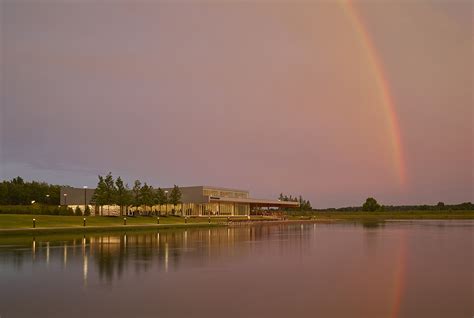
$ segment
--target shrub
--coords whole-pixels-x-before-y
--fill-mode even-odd
[[[82,211],[79,206],[76,206],[74,213],[76,216],[82,216]]]
[[[34,205],[0,205],[0,214],[24,214],[47,215],[60,215],[67,216],[72,215],[70,216],[76,215],[75,211],[71,208],[66,207],[62,206],[61,207],[50,205],[44,205],[36,204]],[[89,211],[90,214],[90,208]]]
[[[64,215],[62,216],[68,215],[68,208],[64,206],[62,206],[58,208],[58,215]]]
[[[41,207],[38,205],[2,205],[4,206],[0,206],[0,214],[41,214]]]

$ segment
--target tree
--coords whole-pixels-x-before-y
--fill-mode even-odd
[[[363,212],[364,211],[368,211],[372,212],[376,211],[380,209],[380,205],[378,203],[374,198],[370,197],[366,199],[366,200],[362,207]]]
[[[140,190],[141,202],[145,207],[145,213],[148,214],[149,214],[147,210],[146,211],[146,207],[150,207],[151,208],[154,204],[155,200],[152,186],[147,185],[147,183],[144,183]]]
[[[177,205],[181,203],[182,194],[180,188],[176,185],[175,184],[173,188],[171,191],[169,201],[174,207],[174,212],[176,209],[176,205]]]
[[[92,202],[98,206],[99,206],[99,214],[103,216],[103,205],[105,205],[107,201],[106,197],[107,187],[106,189],[106,184],[103,177],[100,174],[98,177],[99,180],[97,186],[91,199]]]
[[[308,211],[312,210],[312,208],[311,204],[309,200],[305,200],[301,198],[300,205],[300,210],[303,211]]]
[[[24,181],[21,177],[17,177],[11,180],[10,185],[8,191],[10,199],[10,204],[16,205],[23,204],[28,204],[32,201],[28,202],[26,187]]]
[[[110,206],[116,203],[116,188],[114,180],[110,171],[106,176],[104,180],[105,186],[105,204],[107,205],[108,215],[110,214]]]
[[[439,210],[444,210],[445,206],[444,202],[438,202],[436,208]]]
[[[74,214],[77,216],[82,216],[82,212],[79,206],[76,206]]]
[[[470,210],[474,210],[474,204],[470,202],[463,202],[463,203],[456,205],[455,208],[457,210],[466,210],[464,211]]]
[[[139,180],[135,180],[134,183],[134,185],[132,189],[132,194],[131,205],[135,207],[136,209],[136,211],[138,211],[138,207],[142,205],[141,194],[141,183]]]
[[[123,208],[128,206],[130,204],[131,200],[131,196],[130,191],[127,184],[125,186],[120,176],[116,179],[115,184],[116,193],[115,198],[116,204],[119,205],[120,209],[120,215],[123,215]]]
[[[163,189],[160,188],[159,187],[155,193],[155,203],[159,205],[160,206],[160,210],[159,212],[161,215],[161,206],[165,204],[167,204],[167,197]]]
[[[90,216],[91,214],[90,208],[89,205],[86,205],[84,212],[84,216]]]
[[[25,182],[20,176],[8,181],[7,180],[0,182],[0,205],[29,205],[33,201],[39,204],[48,204],[59,205],[59,186],[55,185],[50,185],[44,182],[33,181],[31,182]]]
[[[301,195],[297,196],[287,195],[283,195],[283,193],[282,192],[279,196],[279,201],[296,202],[300,203],[299,204],[299,208],[281,208],[286,211],[294,210],[307,211],[312,210],[311,204],[309,200],[305,200]]]
[[[4,205],[8,204],[8,186],[6,181],[0,183],[0,205]]]

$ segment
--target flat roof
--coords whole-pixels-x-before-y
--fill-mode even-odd
[[[267,199],[245,198],[236,198],[222,197],[218,197],[210,196],[209,198],[210,202],[223,202],[242,203],[246,203],[258,205],[280,206],[293,207],[298,207],[300,202],[286,201],[275,200]]]
[[[249,193],[249,191],[248,190],[232,188],[223,187],[213,186],[206,185],[202,185],[200,186],[195,186],[198,187],[202,187],[204,189],[220,190],[227,191],[244,192]],[[191,187],[193,187],[192,185]]]
[[[259,206],[292,207],[298,207],[300,203],[291,201],[284,201],[268,199],[246,198],[239,198],[219,196],[220,195],[215,196],[203,195],[203,194],[199,189],[207,189],[227,191],[243,192],[249,194],[248,190],[240,190],[222,187],[204,186],[185,186],[179,188],[184,189],[190,189],[187,191],[183,191],[183,197],[182,199],[184,203],[188,203],[192,202],[197,203],[207,203],[211,202],[215,203],[219,202],[240,203],[244,203]],[[71,204],[84,204],[85,200],[89,205],[95,189],[91,188],[86,189],[62,186],[60,188],[60,193],[61,205],[66,203]],[[169,190],[173,188],[161,188],[165,190]],[[67,194],[67,198],[62,195]],[[191,193],[187,193],[192,189]]]

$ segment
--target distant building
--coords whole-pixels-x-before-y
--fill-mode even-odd
[[[193,216],[220,216],[249,215],[251,210],[257,208],[294,208],[299,206],[299,202],[292,202],[276,200],[251,198],[248,191],[242,190],[207,186],[189,186],[180,188],[182,194],[181,203],[175,207],[171,204],[163,205],[156,205],[152,207],[152,211],[156,213],[158,212],[171,214]],[[78,206],[83,210],[86,204],[91,208],[92,212],[98,213],[98,209],[91,200],[95,190],[90,189],[67,187],[61,187],[60,191],[61,201],[61,205],[66,205],[74,208]],[[104,215],[119,213],[119,206],[103,206]],[[134,208],[128,206],[127,213],[137,210],[140,212],[145,211],[144,207]],[[164,188],[163,190],[169,194],[173,188]]]

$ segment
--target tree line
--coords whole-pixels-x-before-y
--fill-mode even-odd
[[[441,201],[434,205],[426,205],[428,204],[420,205],[383,205],[377,202],[376,198],[370,197],[365,200],[362,206],[355,206],[339,208],[317,209],[319,211],[338,211],[345,212],[366,211],[371,212],[380,211],[386,211],[390,212],[399,211],[463,211],[474,210],[474,204],[470,202],[466,202],[458,204],[446,204]]]
[[[292,210],[307,211],[312,210],[311,204],[309,200],[305,200],[301,195],[297,196],[288,195],[281,193],[280,192],[279,199],[281,201],[298,202],[300,207],[296,208],[285,208],[285,210]]]
[[[54,205],[38,204],[34,203],[29,205],[0,205],[0,214],[22,214],[45,215],[49,215],[72,216],[90,216],[90,210],[87,206],[84,213],[79,206],[74,209],[70,208],[72,207]]]
[[[60,201],[60,185],[51,185],[44,182],[40,182],[34,181],[30,182],[26,182],[19,176],[8,181],[8,180],[0,182],[0,205],[29,205],[33,203],[37,203],[51,205],[58,205]]]
[[[153,206],[157,205],[161,208],[162,205],[172,204],[174,208],[171,212],[176,212],[176,206],[181,203],[182,194],[180,188],[175,184],[169,193],[161,188],[154,189],[150,184],[143,183],[139,180],[135,180],[132,188],[125,184],[120,176],[115,179],[110,172],[105,176],[98,175],[98,183],[91,201],[99,207],[99,214],[103,216],[103,207],[107,205],[108,209],[111,205],[115,205],[119,206],[121,216],[130,207],[134,207],[137,212],[139,207],[144,207],[144,212],[148,215],[157,213],[161,214],[162,210],[153,211]],[[166,208],[166,215],[169,211]]]

